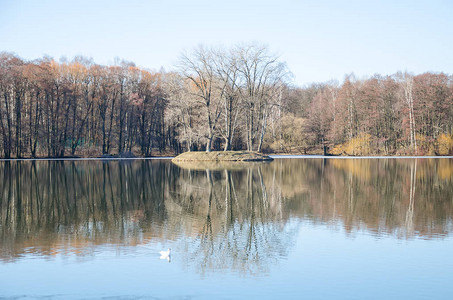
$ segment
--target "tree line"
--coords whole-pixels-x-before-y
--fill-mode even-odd
[[[201,46],[181,55],[176,70],[171,72],[145,70],[128,61],[116,60],[114,65],[108,66],[99,65],[84,57],[76,57],[71,61],[62,60],[58,62],[47,57],[31,61],[26,61],[11,53],[0,53],[0,156],[4,158],[129,155],[133,154],[143,156],[175,154],[185,151],[240,150],[280,153],[313,153],[359,155],[374,154],[451,154],[453,146],[453,76],[441,73],[428,73],[417,75],[402,73],[386,76],[377,75],[366,79],[356,79],[353,74],[347,76],[343,83],[329,82],[299,87],[291,85],[291,74],[286,64],[264,46],[256,44],[250,44],[218,49]]]
[[[453,76],[442,73],[426,73],[415,76],[411,74],[400,72],[390,76],[377,75],[364,80],[356,80],[353,75],[347,76],[344,82],[340,85],[333,83],[314,85],[306,89],[299,90],[302,96],[295,96],[293,105],[297,111],[294,117],[301,118],[306,125],[307,144],[302,147],[310,147],[314,145],[319,145],[330,150],[331,154],[365,155],[370,154],[385,154],[446,155],[452,153],[453,145]],[[307,99],[301,102],[297,99]]]

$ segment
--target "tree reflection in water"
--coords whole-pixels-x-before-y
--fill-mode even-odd
[[[271,262],[281,257],[285,257],[296,235],[295,228],[287,225],[288,218],[283,216],[282,209],[283,204],[280,190],[273,185],[265,185],[262,169],[270,165],[260,163],[250,164],[246,167],[229,169],[215,168],[202,170],[184,169],[176,181],[175,191],[166,199],[181,210],[180,219],[173,220],[182,225],[190,214],[193,218],[193,231],[186,234],[190,237],[183,250],[185,254],[186,265],[198,267],[203,273],[207,270],[216,269],[232,268],[251,273],[265,272]]]
[[[399,238],[440,238],[452,232],[453,162],[449,159],[278,159],[273,162],[232,165],[176,166],[165,160],[110,161],[14,161],[0,162],[0,260],[14,260],[30,253],[47,256],[59,253],[84,256],[91,255],[98,245],[128,246],[173,240],[178,246],[178,251],[188,267],[196,268],[202,273],[214,269],[230,268],[252,273],[266,271],[271,263],[288,255],[297,235],[298,226],[306,221],[315,226],[323,224],[337,231],[340,225],[349,236],[361,231],[375,236],[390,235]]]

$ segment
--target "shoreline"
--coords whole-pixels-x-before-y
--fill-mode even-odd
[[[292,155],[280,154],[272,155],[272,154],[268,156],[275,159],[341,159],[414,159],[418,158],[423,159],[453,159],[453,156],[334,156],[312,155]],[[132,160],[172,160],[174,156],[158,156],[154,157],[145,157],[123,158],[101,158],[97,157],[75,158],[35,158],[9,158],[11,159],[0,158],[0,162],[15,161],[109,161]]]
[[[325,156],[321,155],[269,155],[270,157],[283,159],[298,158],[309,158],[314,159],[312,158],[333,159],[399,159],[397,158],[406,159],[419,158],[423,159],[428,158],[449,158],[449,159],[453,158],[453,156],[335,156],[329,155]]]
[[[11,161],[105,161],[128,160],[170,160],[174,157],[168,156],[163,156],[161,157],[144,157],[122,158],[114,158],[116,157],[108,158],[91,157],[81,158],[76,158],[72,157],[64,158],[65,157],[59,158],[9,158],[11,159],[0,158],[0,162]]]

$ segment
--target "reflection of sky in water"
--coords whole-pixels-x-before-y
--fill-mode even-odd
[[[119,296],[168,298],[185,297],[198,299],[231,298],[355,299],[374,298],[448,299],[453,290],[449,283],[453,277],[452,197],[453,193],[452,176],[453,164],[451,160],[295,160],[287,159],[243,170],[206,172],[181,170],[166,162],[135,162],[127,164],[91,162],[51,165],[52,178],[61,178],[57,183],[46,181],[49,166],[43,161],[36,170],[28,169],[29,164],[13,165],[2,172],[3,194],[1,201],[0,296],[52,297],[59,299]],[[39,184],[43,215],[37,217],[33,189],[18,190],[18,186],[29,187]],[[160,259],[159,251],[172,248],[171,263]],[[77,199],[64,199],[65,195],[77,195]]]
[[[449,238],[442,240],[425,240],[420,238],[409,240],[396,240],[389,236],[377,238],[363,232],[358,232],[351,238],[345,238],[346,234],[341,227],[335,230],[325,225],[318,225],[294,219],[286,226],[298,228],[295,241],[285,256],[279,257],[268,266],[268,272],[250,276],[227,268],[202,276],[194,269],[186,266],[194,262],[188,262],[185,253],[180,252],[190,240],[183,238],[163,244],[151,242],[147,244],[135,246],[98,246],[89,260],[72,255],[57,255],[49,259],[31,256],[15,262],[1,265],[0,280],[1,284],[0,295],[5,296],[17,295],[56,296],[63,299],[78,298],[82,295],[93,297],[152,295],[159,298],[191,297],[195,299],[251,297],[257,299],[293,298],[324,299],[384,299],[449,299],[453,289],[450,284],[453,277],[453,240]],[[159,259],[159,250],[171,246],[173,253],[171,263]]]

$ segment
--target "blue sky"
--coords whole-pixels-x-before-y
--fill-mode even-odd
[[[33,59],[48,55],[58,60],[62,55],[70,59],[77,54],[91,57],[99,64],[113,64],[115,56],[132,61],[142,67],[158,71],[162,65],[166,70],[171,70],[181,52],[202,44],[213,46],[230,46],[240,43],[254,41],[265,44],[285,61],[294,75],[294,83],[299,85],[336,79],[341,82],[346,74],[353,72],[360,78],[378,73],[383,75],[392,74],[399,70],[420,73],[427,71],[453,73],[453,0],[400,1],[396,0],[368,1],[301,0],[257,1],[238,0],[210,1],[201,0],[183,1],[172,0],[126,1],[73,1],[41,0],[33,1],[11,0],[0,0],[0,51],[13,52],[26,59]]]

